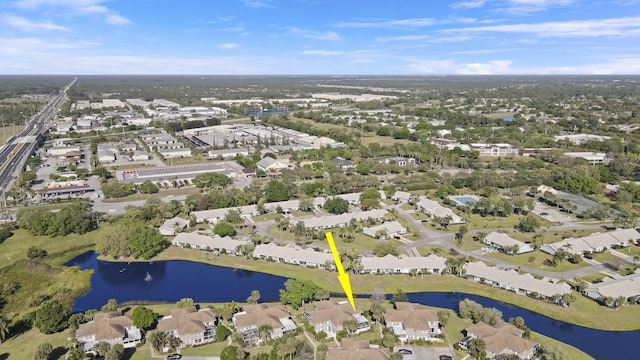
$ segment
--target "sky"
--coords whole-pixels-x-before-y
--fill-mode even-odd
[[[201,74],[234,75],[371,74],[375,75],[484,74],[640,74],[640,0],[386,0],[108,0],[0,0],[0,74]]]

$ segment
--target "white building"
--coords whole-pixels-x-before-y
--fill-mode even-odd
[[[391,222],[386,222],[382,224],[376,226],[363,228],[362,234],[375,238],[379,238],[376,236],[379,232],[382,234],[379,239],[385,239],[390,237],[394,237],[406,234],[408,230],[397,221],[393,221]]]
[[[575,158],[579,158],[587,160],[591,165],[606,163],[604,162],[608,160],[605,153],[585,152],[568,152],[563,155],[568,157]]]
[[[517,240],[512,238],[508,234],[491,231],[483,240],[484,243],[493,246],[506,252],[510,252],[509,248],[517,246],[517,251],[515,251],[516,254],[520,254],[530,252],[534,250],[530,245]]]
[[[451,217],[450,224],[460,224],[465,222],[463,218],[454,213],[451,209],[444,207],[437,202],[426,198],[427,197],[420,197],[418,202],[416,204],[416,209],[428,215],[433,219],[436,217],[444,218]]]

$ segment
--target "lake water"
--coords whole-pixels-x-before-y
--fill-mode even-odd
[[[95,253],[91,252],[74,258],[67,265],[78,266],[82,269],[96,269],[91,281],[91,290],[85,295],[74,302],[74,312],[98,309],[111,298],[115,298],[119,303],[136,300],[164,302],[175,302],[184,297],[190,297],[199,303],[237,301],[243,303],[253,290],[260,290],[262,302],[279,301],[279,289],[283,288],[286,278],[260,273],[185,261],[144,262],[127,264],[99,261]],[[408,293],[409,301],[427,305],[451,309],[457,311],[458,302],[466,298],[476,301],[486,307],[494,307],[503,312],[505,320],[511,317],[521,316],[532,330],[578,348],[599,360],[629,360],[639,358],[640,331],[605,331],[586,328],[558,321],[536,313],[490,299],[462,293],[437,293]],[[396,289],[385,289],[390,293]],[[327,276],[335,276],[327,272]]]
[[[73,312],[83,312],[89,309],[100,309],[109,299],[114,298],[120,303],[139,300],[162,302],[175,302],[185,297],[191,297],[196,302],[222,302],[233,301],[244,302],[253,290],[259,290],[261,295],[260,301],[279,301],[279,289],[284,288],[285,278],[267,274],[208,265],[200,263],[184,261],[171,261],[126,263],[99,261],[94,251],[78,256],[66,264],[70,266],[78,266],[82,269],[96,269],[91,279],[91,288],[89,292],[74,301]]]

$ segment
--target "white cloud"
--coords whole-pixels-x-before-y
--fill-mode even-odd
[[[472,9],[479,8],[485,5],[487,1],[485,0],[472,0],[468,1],[462,1],[451,4],[451,8],[456,9]]]
[[[381,20],[358,22],[340,22],[335,24],[336,27],[347,28],[358,28],[362,29],[371,28],[412,28],[429,26],[433,25],[436,21],[430,18],[412,18],[408,19],[388,20]]]
[[[0,53],[7,54],[20,55],[22,59],[27,59],[28,55],[37,54],[48,54],[53,51],[84,48],[97,46],[100,43],[92,42],[78,42],[66,41],[63,39],[56,41],[34,38],[0,38]]]
[[[275,7],[271,4],[271,0],[242,0],[243,3],[247,6],[253,8],[271,8]]]
[[[325,56],[335,56],[344,54],[345,53],[339,51],[319,50],[307,50],[303,51],[301,51],[298,53],[304,55]]]
[[[461,74],[478,75],[501,74],[510,74],[514,71],[511,67],[512,60],[495,60],[484,63],[460,63],[453,60],[428,60],[414,60],[410,62],[406,68],[410,73],[421,74]]]
[[[113,25],[125,25],[130,23],[130,20],[118,14],[114,13],[110,13],[105,16],[105,22],[106,22]]]
[[[569,6],[575,4],[577,0],[508,0],[506,6],[499,11],[512,15],[522,16],[531,14],[533,13],[545,11],[553,7],[558,7]]]
[[[130,23],[130,20],[125,17],[101,4],[107,1],[105,0],[17,0],[12,3],[15,7],[26,10],[36,11],[42,8],[51,8],[55,10],[62,10],[67,11],[72,14],[85,16],[94,15],[99,15],[103,16],[105,22],[114,25],[125,25]]]
[[[240,45],[236,43],[225,43],[223,44],[219,44],[218,47],[222,49],[231,49],[238,48]]]
[[[29,20],[23,17],[11,14],[7,14],[2,17],[2,19],[6,25],[19,29],[26,32],[45,31],[68,31],[68,28],[63,26],[57,25],[50,21],[42,21],[38,22]]]
[[[511,34],[516,33],[521,33],[535,35],[541,37],[597,37],[612,36],[619,37],[640,35],[640,17],[624,17],[622,18],[599,19],[593,20],[580,20],[557,22],[533,23],[525,23],[505,25],[460,28],[443,30],[443,32],[454,33],[467,33],[490,32],[507,33]]]
[[[338,41],[343,40],[338,33],[330,31],[324,31],[326,32],[318,31],[300,29],[295,27],[288,27],[287,30],[289,35],[297,36],[312,39],[319,40]]]

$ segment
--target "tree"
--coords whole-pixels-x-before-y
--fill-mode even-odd
[[[535,232],[536,228],[540,226],[539,221],[535,215],[531,214],[529,214],[516,225],[516,229],[521,231],[524,232]]]
[[[269,181],[269,182],[265,188],[265,197],[268,202],[272,202],[285,201],[290,199],[290,195],[288,187],[282,182],[274,179]]]
[[[436,314],[438,314],[438,318],[440,323],[442,327],[446,327],[447,323],[448,324],[450,317],[450,312],[447,310],[441,310]]]
[[[266,344],[270,337],[271,333],[273,329],[271,325],[267,324],[262,324],[258,329],[258,335],[262,340],[264,345],[265,344]]]
[[[223,174],[215,173],[211,172],[207,173],[198,175],[193,179],[192,183],[200,188],[205,188],[216,187],[223,188],[233,183],[233,180],[229,177]]]
[[[328,212],[334,214],[340,214],[348,212],[349,205],[348,201],[344,199],[338,197],[334,197],[326,200],[324,205],[324,209]]]
[[[398,256],[399,252],[398,251],[398,245],[392,241],[379,241],[376,245],[374,249],[374,252],[376,256],[381,257],[388,255]]]
[[[222,341],[226,339],[230,334],[230,333],[229,329],[222,325],[218,325],[216,328],[216,340],[218,341]]]
[[[65,318],[69,310],[57,301],[46,301],[35,313],[34,326],[38,328],[43,334],[51,334],[63,330],[67,325]]]
[[[179,308],[191,308],[195,306],[194,302],[192,298],[182,298],[176,303],[176,307]]]
[[[372,302],[369,311],[371,318],[377,322],[379,322],[383,320],[384,316],[384,309],[381,303],[377,302]]]
[[[157,228],[141,224],[137,224],[134,228],[129,239],[129,245],[132,255],[136,258],[142,258],[146,260],[150,259],[168,247],[168,243],[159,232]]]
[[[2,244],[6,239],[10,238],[13,234],[13,233],[10,229],[6,223],[4,226],[0,227],[0,244]]]
[[[235,227],[230,223],[226,221],[219,221],[214,227],[214,233],[222,237],[229,236],[234,236],[236,233]]]
[[[48,343],[43,343],[38,345],[36,349],[36,354],[35,352],[34,359],[37,360],[46,360],[53,351],[53,347],[50,343],[46,342]]]
[[[157,315],[154,311],[148,308],[139,306],[134,309],[132,313],[132,319],[135,326],[141,329],[147,330],[153,327],[156,321]]]
[[[250,293],[252,294],[247,298],[246,302],[249,304],[256,304],[260,298],[260,293],[258,290],[254,290]]]
[[[117,360],[121,359],[124,352],[124,348],[122,344],[113,344],[106,353],[104,359],[105,360]]]
[[[306,302],[314,299],[316,293],[319,289],[319,287],[311,282],[303,280],[290,279],[285,282],[285,289],[279,289],[281,304],[290,305],[297,310],[299,306],[303,305]]]
[[[9,323],[6,318],[3,317],[5,316],[0,315],[0,343],[6,339],[6,338],[9,334]]]
[[[46,250],[38,248],[34,246],[30,246],[27,252],[27,257],[33,259],[46,257],[48,253],[47,252]]]
[[[375,287],[372,292],[371,299],[374,302],[380,302],[387,299],[383,289],[381,288]]]
[[[390,303],[394,305],[394,307],[397,302],[406,302],[408,301],[408,297],[407,296],[401,289],[397,289],[397,292],[391,296]]]
[[[150,344],[156,351],[160,351],[163,347],[165,342],[166,333],[157,331],[152,331],[148,336],[148,340]]]
[[[117,300],[115,299],[109,299],[107,303],[101,307],[101,312],[112,312],[117,310],[118,306]]]
[[[474,338],[469,341],[469,348],[471,356],[472,356],[477,359],[484,359],[486,356],[486,344],[484,340],[480,338]]]
[[[159,191],[157,186],[153,183],[151,181],[147,180],[138,186],[138,190],[140,193],[147,194],[153,194],[158,192]]]

